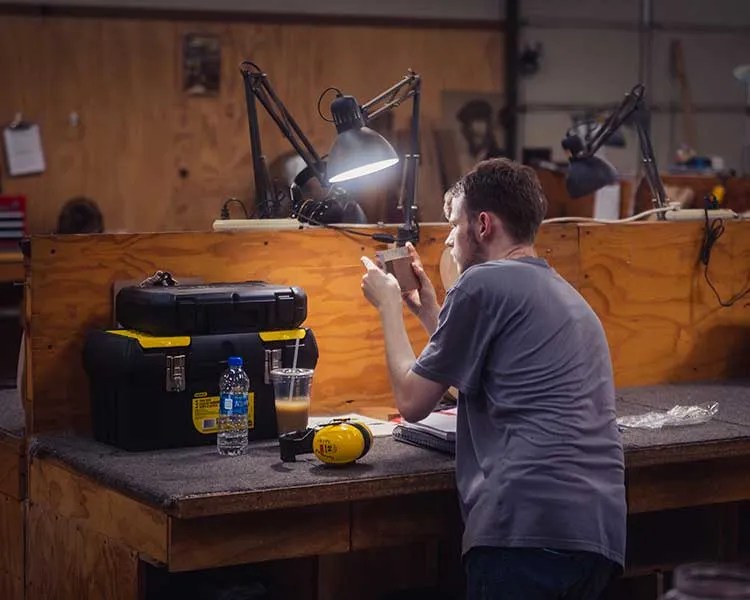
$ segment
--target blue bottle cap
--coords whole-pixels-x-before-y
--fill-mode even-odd
[[[236,367],[241,366],[243,365],[243,361],[242,357],[236,356],[231,356],[228,360],[228,365],[231,367]]]

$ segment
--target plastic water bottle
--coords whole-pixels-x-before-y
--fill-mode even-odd
[[[233,456],[244,453],[248,443],[248,395],[250,384],[249,378],[243,369],[243,361],[241,357],[231,356],[228,361],[229,368],[222,374],[219,385],[220,399],[219,429],[217,437],[217,446],[219,454]]]

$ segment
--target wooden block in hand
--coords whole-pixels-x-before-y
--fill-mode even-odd
[[[412,259],[405,247],[399,247],[376,253],[386,272],[394,275],[398,281],[402,292],[407,292],[415,289],[419,289],[419,282],[412,268]]]

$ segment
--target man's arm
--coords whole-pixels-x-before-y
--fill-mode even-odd
[[[423,419],[433,411],[447,389],[447,385],[422,377],[411,370],[416,360],[407,334],[400,305],[395,306],[387,305],[381,308],[380,313],[384,336],[387,365],[397,408],[405,420],[413,422]]]
[[[397,407],[402,416],[408,421],[417,421],[427,416],[435,407],[447,388],[447,385],[432,381],[413,372],[412,367],[415,363],[415,357],[406,330],[403,319],[401,292],[397,281],[393,275],[387,274],[366,257],[361,260],[367,271],[362,280],[363,293],[370,303],[377,308],[381,319],[385,344],[386,358],[391,384]]]

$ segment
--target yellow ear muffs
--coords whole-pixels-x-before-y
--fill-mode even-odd
[[[349,464],[366,455],[373,443],[373,435],[368,426],[361,422],[350,420],[346,419],[334,419],[330,422],[304,431],[287,433],[279,437],[281,459],[285,462],[294,462],[297,455],[310,453],[314,453],[317,458],[326,464],[337,465]]]
[[[367,454],[373,442],[372,432],[364,423],[346,420],[338,421],[334,420],[331,424],[326,425],[317,431],[313,440],[313,451],[319,460],[327,464],[334,464],[339,465],[352,463]]]

